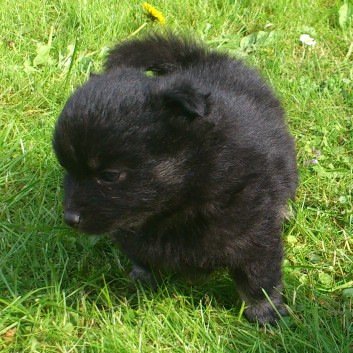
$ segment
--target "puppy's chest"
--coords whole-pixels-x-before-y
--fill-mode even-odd
[[[214,246],[208,237],[208,233],[205,228],[202,232],[186,228],[171,230],[169,232],[155,233],[149,230],[146,234],[142,232],[134,234],[117,234],[115,237],[121,248],[131,260],[142,265],[151,266],[158,269],[177,272],[186,270],[189,268],[195,268],[207,270],[213,269],[216,265],[215,260],[220,257],[221,249]]]

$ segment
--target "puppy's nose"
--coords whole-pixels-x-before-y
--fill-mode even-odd
[[[66,224],[72,227],[76,227],[79,224],[80,220],[80,216],[77,212],[73,211],[65,211],[64,214],[64,220]]]

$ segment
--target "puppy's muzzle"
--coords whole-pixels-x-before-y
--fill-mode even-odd
[[[69,210],[68,210],[64,212],[64,220],[66,224],[72,227],[76,227],[79,225],[80,221],[80,216],[77,212]]]

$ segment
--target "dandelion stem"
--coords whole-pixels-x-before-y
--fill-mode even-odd
[[[353,49],[353,42],[351,42],[349,49],[346,55],[346,58],[348,58],[352,55]]]
[[[51,26],[48,40],[48,46],[51,47],[53,34],[54,30],[53,26]]]
[[[127,37],[131,37],[134,36],[142,30],[147,24],[147,22],[144,23],[138,28]]]

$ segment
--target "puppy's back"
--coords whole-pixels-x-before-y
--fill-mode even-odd
[[[171,33],[162,35],[158,34],[154,34],[138,39],[127,40],[120,43],[111,50],[107,58],[105,65],[106,71],[110,71],[123,68],[136,68],[145,71],[151,71],[159,76],[164,75],[180,75],[181,71],[188,72],[186,79],[191,76],[195,81],[200,80],[204,84],[216,87],[232,95],[246,95],[261,101],[266,101],[266,105],[275,106],[280,106],[279,102],[269,87],[260,76],[256,70],[250,68],[239,59],[235,59],[225,53],[216,52],[207,48],[202,44],[190,38],[176,36]]]
[[[139,39],[127,40],[119,44],[111,50],[107,59],[105,67],[107,71],[121,67],[129,67],[140,68],[144,70],[149,70],[161,75],[169,73],[206,61],[219,59],[222,57],[217,53],[211,52],[201,44],[189,38],[183,37],[177,37],[170,33],[166,35],[155,34]]]

